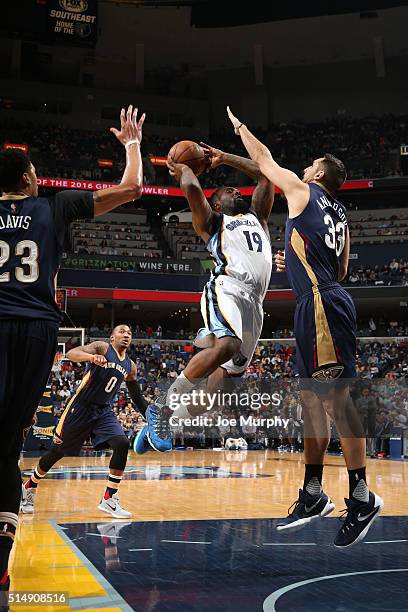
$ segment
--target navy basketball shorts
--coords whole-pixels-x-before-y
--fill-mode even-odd
[[[31,426],[32,421],[45,389],[53,363],[57,346],[58,332],[58,324],[42,320],[17,319],[15,320],[0,320],[0,434],[1,438],[0,449],[0,457],[5,457],[11,454],[17,454],[21,451],[25,430]]]
[[[92,444],[95,450],[101,450],[109,446],[108,442],[110,438],[120,435],[126,435],[118,420],[114,414],[110,405],[102,406],[82,404],[74,397],[67,404],[55,429],[53,441],[53,449],[62,454],[78,454],[82,447],[85,441],[91,438]]]
[[[336,381],[343,381],[343,387],[347,380],[356,377],[356,310],[351,296],[341,287],[320,290],[316,289],[298,299],[295,314],[294,330],[296,339],[296,363],[300,380],[300,388],[316,390],[320,388],[322,392]]]

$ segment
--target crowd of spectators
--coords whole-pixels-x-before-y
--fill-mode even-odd
[[[349,286],[384,286],[399,285],[408,286],[408,261],[401,259],[398,260],[394,258],[389,264],[370,266],[350,266],[347,277],[342,283]]]
[[[275,392],[280,393],[281,401],[278,407],[273,408],[261,405],[255,416],[260,418],[274,416],[290,419],[288,427],[278,424],[274,428],[249,424],[235,427],[228,425],[210,428],[198,427],[173,427],[174,443],[192,447],[218,446],[224,443],[226,437],[244,437],[250,448],[266,447],[294,451],[302,449],[302,411],[297,390],[294,347],[280,342],[260,342],[251,364],[241,380],[237,382],[236,391],[250,395]],[[354,390],[355,403],[366,428],[370,454],[387,453],[389,435],[394,427],[408,428],[408,344],[391,340],[385,344],[377,342],[359,342],[357,360],[358,382]],[[157,341],[149,344],[132,344],[129,354],[137,366],[138,378],[148,405],[161,395],[184,369],[192,355],[191,348],[180,343],[161,343]],[[84,365],[63,361],[61,365],[54,366],[51,378],[51,399],[56,402],[58,415],[62,412],[64,403],[75,391],[84,373]],[[131,442],[144,423],[143,419],[132,405],[126,389],[122,387],[115,401],[113,409]],[[219,407],[211,413],[214,418],[221,416],[227,419],[237,417],[237,408],[231,405]],[[333,427],[331,446],[332,450],[339,450],[338,435]],[[238,414],[246,416],[255,412],[252,408],[241,407]]]
[[[174,329],[175,324],[171,322],[171,316],[169,321],[162,324],[153,324],[141,325],[137,323],[131,325],[134,339],[139,339],[194,340],[197,333],[193,330],[179,328]],[[408,338],[408,322],[393,320],[388,321],[381,317],[377,319],[371,318],[357,321],[357,335],[362,338],[377,337],[404,337]],[[277,328],[273,326],[272,318],[266,317],[264,328],[261,335],[263,338],[278,339],[294,339],[294,335],[293,328],[279,327]],[[94,322],[86,331],[87,336],[92,339],[97,338],[109,338],[111,330],[111,324],[107,322],[97,323]],[[175,317],[178,324],[181,323],[177,315]]]
[[[318,156],[330,151],[346,161],[350,178],[396,176],[401,174],[398,162],[399,145],[408,141],[408,116],[385,115],[380,117],[367,117],[363,119],[354,119],[344,116],[318,123],[304,123],[300,122],[272,124],[266,132],[256,128],[256,133],[263,142],[270,146],[276,160],[283,165],[299,172]],[[42,175],[101,180],[120,178],[123,168],[123,152],[108,130],[76,130],[58,125],[39,126],[34,123],[20,123],[2,120],[0,127],[0,142],[22,142],[28,144]],[[150,155],[166,155],[173,144],[179,140],[189,138],[189,134],[185,133],[173,138],[158,137],[149,132],[150,127],[146,124],[142,152],[145,162],[145,184],[172,184],[166,170],[148,162]],[[238,138],[230,131],[210,135],[209,140],[213,146],[239,154],[244,152]],[[210,187],[236,180],[233,173],[224,167],[202,177],[204,186]],[[97,159],[112,159],[113,168],[99,168]]]

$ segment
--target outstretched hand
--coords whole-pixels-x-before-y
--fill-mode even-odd
[[[239,129],[243,124],[232,112],[229,106],[227,106],[227,112],[230,120],[233,126],[235,134],[239,136]]]
[[[203,142],[200,142],[200,146],[201,146],[208,157],[208,169],[213,169],[223,164],[223,151],[213,147]]]
[[[144,112],[138,121],[137,116],[138,108],[133,109],[131,104],[126,111],[123,107],[120,114],[120,122],[121,126],[119,130],[113,127],[110,128],[110,130],[124,147],[127,143],[133,141],[140,143],[142,140],[142,128],[146,115]]]
[[[185,164],[179,163],[174,162],[171,158],[167,158],[166,164],[169,169],[169,174],[174,177],[179,182],[180,182],[182,173],[183,173],[184,169],[189,167]]]

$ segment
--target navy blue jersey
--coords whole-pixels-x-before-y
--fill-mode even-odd
[[[0,200],[0,320],[11,319],[31,319],[61,322],[61,313],[55,301],[55,292],[56,276],[60,265],[65,239],[70,222],[79,219],[94,218],[93,194],[89,192],[75,191],[64,191],[51,198],[15,196],[3,196]]]
[[[105,356],[107,363],[105,368],[92,363],[87,364],[85,375],[78,388],[75,395],[71,400],[75,399],[75,404],[89,404],[101,406],[111,405],[122,383],[130,373],[132,368],[132,362],[128,355],[121,360],[112,345],[109,346]]]
[[[347,220],[345,210],[342,204],[317,184],[311,182],[309,201],[305,209],[296,218],[287,218],[285,236],[285,263],[287,275],[291,286],[297,296],[310,292],[313,287],[322,288],[338,284],[338,278],[341,255],[343,251],[347,234]]]

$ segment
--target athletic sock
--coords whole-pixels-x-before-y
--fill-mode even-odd
[[[38,485],[40,481],[44,478],[46,474],[41,475],[38,471],[36,467],[34,471],[34,472],[24,485],[26,489],[33,488],[37,488]]]
[[[367,503],[369,500],[369,490],[366,481],[366,466],[361,468],[352,470],[348,470],[349,480],[349,497],[350,499],[354,498],[356,500]]]
[[[105,489],[104,499],[109,499],[116,493],[121,482],[122,476],[112,475],[114,474],[109,473],[106,490]]]
[[[185,375],[183,371],[170,387],[167,393],[166,404],[173,410],[178,409],[182,407],[179,401],[179,397],[183,394],[190,393],[197,383],[192,383]],[[187,416],[191,416],[189,412]]]
[[[322,489],[323,464],[305,464],[305,473],[303,489],[311,495],[317,495],[321,493]]]

